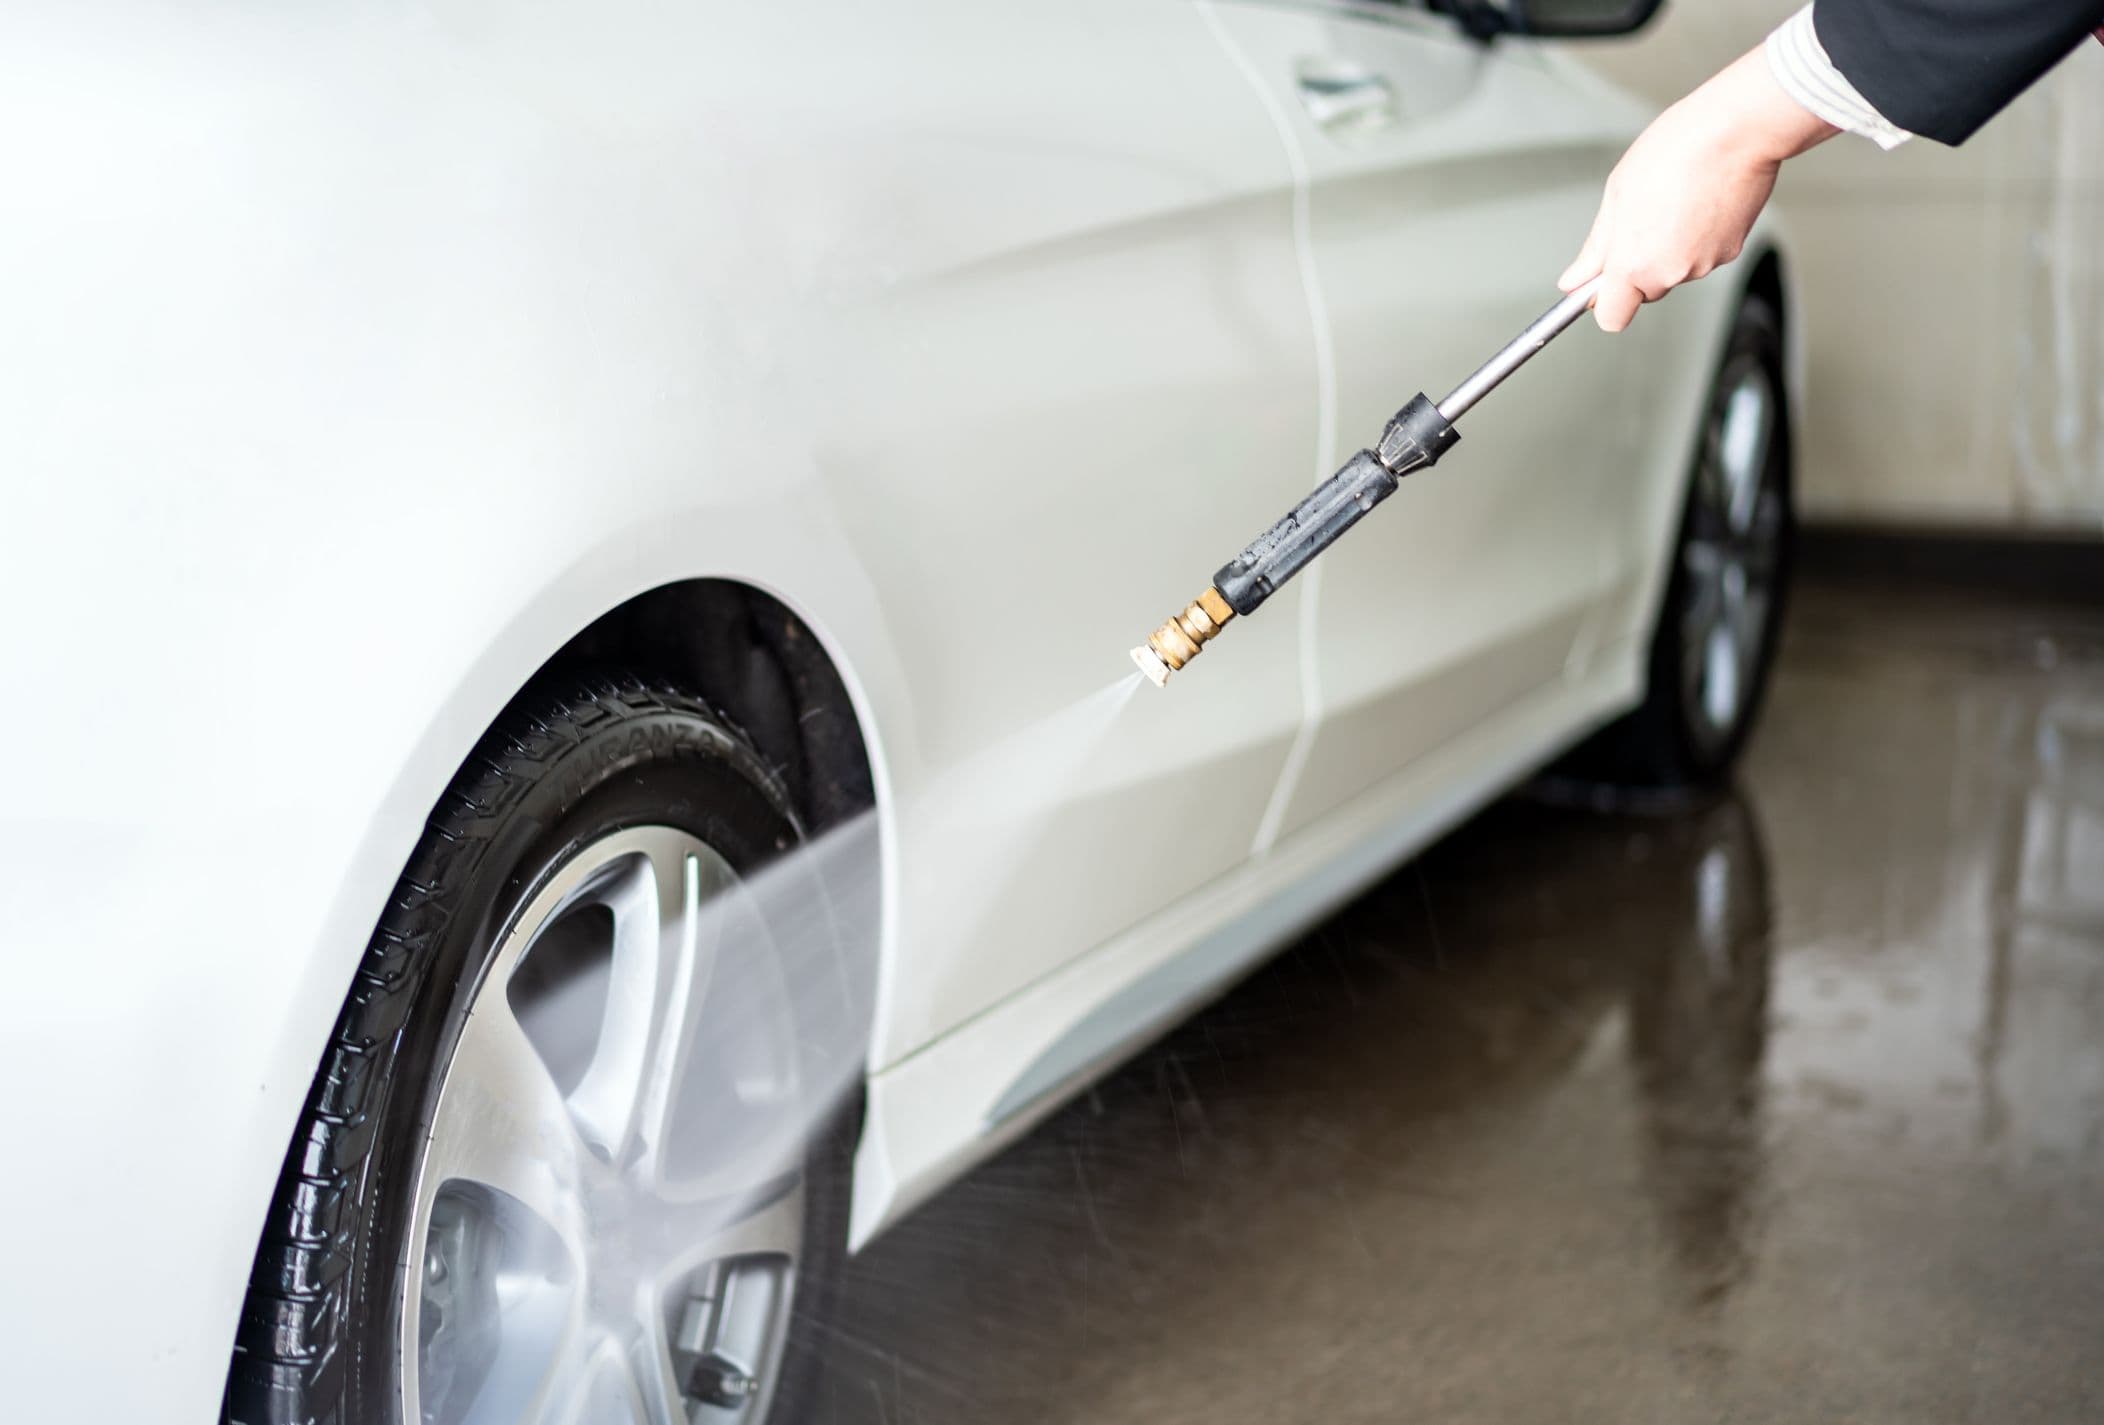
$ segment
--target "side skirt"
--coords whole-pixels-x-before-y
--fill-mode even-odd
[[[1642,641],[1630,641],[1597,657],[1587,675],[1546,686],[1197,893],[1178,902],[870,1078],[866,1121],[856,1160],[851,1246],[857,1250],[950,1182],[1027,1131],[1081,1089],[1219,995],[1274,951],[1607,720],[1635,705],[1642,693]]]

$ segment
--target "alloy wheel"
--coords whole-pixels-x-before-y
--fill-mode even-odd
[[[1778,391],[1767,364],[1749,353],[1735,358],[1723,373],[1709,411],[1682,557],[1685,593],[1679,615],[1684,722],[1704,754],[1712,754],[1736,735],[1751,705],[1773,614],[1785,512],[1772,456],[1779,433]]]
[[[737,1425],[764,1420],[780,1369],[806,1230],[795,1012],[763,925],[728,861],[696,835],[654,825],[615,832],[574,854],[526,901],[490,957],[444,1069],[414,1192],[398,1313],[402,1420],[430,1425],[600,1425]]]

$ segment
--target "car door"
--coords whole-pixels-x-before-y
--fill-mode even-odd
[[[1201,8],[1185,0],[1067,0],[1029,5],[966,0],[857,1],[738,21],[795,28],[805,64],[772,195],[819,210],[810,227],[789,226],[826,293],[810,340],[784,343],[821,378],[798,420],[813,427],[825,502],[863,561],[912,698],[911,718],[887,732],[896,828],[895,944],[874,1066],[884,1065],[1244,861],[1302,715],[1295,594],[1237,636],[1237,650],[1170,695],[1139,687],[1125,650],[1202,590],[1211,571],[1316,478],[1316,344],[1293,245],[1291,168],[1275,127]]]
[[[1312,251],[1334,341],[1338,458],[1372,442],[1391,413],[1416,390],[1440,397],[1556,298],[1553,282],[1587,230],[1603,175],[1642,117],[1626,100],[1569,78],[1523,41],[1475,42],[1447,18],[1400,4],[1224,4],[1219,13],[1299,144],[1310,182]],[[1459,424],[1464,438],[1438,469],[1411,477],[1382,509],[1310,570],[1311,705],[1320,721],[1265,836],[1288,833],[1584,664],[1583,632],[1607,586],[1615,520],[1614,479],[1628,457],[1632,426],[1617,410],[1633,343],[1609,341],[1582,327]]]

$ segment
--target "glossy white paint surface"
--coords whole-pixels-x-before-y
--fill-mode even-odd
[[[894,959],[889,963],[874,1062],[884,1066],[1243,859],[1299,716],[1294,599],[1237,632],[1237,654],[1192,671],[1190,695],[1234,711],[1209,718],[1181,699],[1131,701],[1110,731],[1076,746],[1043,732],[1030,758],[997,755],[999,788],[985,786],[987,752],[1131,671],[1122,653],[1147,627],[1194,596],[1214,567],[1316,479],[1314,344],[1291,250],[1288,165],[1256,102],[1191,5],[1096,0],[1050,13],[959,1],[924,7],[941,45],[862,6],[853,51],[903,92],[845,107],[813,147],[847,149],[853,162],[827,175],[882,232],[885,281],[814,342],[832,354],[794,425],[820,424],[818,455],[833,510],[867,564],[913,703],[913,736],[887,736],[899,829]]]
[[[1414,386],[1449,379],[1548,298],[1545,228],[1573,209],[1572,182],[1532,187],[1542,123],[1614,132],[1627,103],[1516,51],[1488,66],[1413,19],[1395,34],[1429,46],[1401,163],[1438,199],[1397,224],[1396,272],[1377,270],[1384,199],[1325,228],[1332,198],[1389,181],[1299,139],[1335,347],[1322,346],[1294,222],[1295,164],[1261,83],[1313,12],[1142,0],[679,7],[492,3],[48,7],[15,18],[0,57],[0,430],[3,723],[16,756],[0,818],[11,988],[0,1024],[1,1130],[48,1171],[10,1173],[0,1220],[0,1372],[22,1417],[213,1420],[250,1255],[299,1105],[357,959],[429,809],[503,703],[568,636],[632,595],[684,577],[742,578],[796,606],[842,665],[878,765],[890,894],[861,1227],[871,1229],[1057,1096],[983,1120],[1071,1029],[1112,1004],[1144,1035],[1383,857],[1398,855],[1631,693],[1626,639],[1567,681],[1545,651],[1541,686],[1330,820],[1317,789],[1269,857],[1248,860],[1310,698],[1472,708],[1510,683],[1426,678],[1439,650],[1353,619],[1362,555],[1305,617],[1291,588],[1171,687],[1129,701],[1055,777],[983,780],[984,756],[1125,674],[1122,650],[1321,473],[1325,422],[1355,444]],[[1543,563],[1505,597],[1556,611],[1596,605],[1609,582],[1504,505],[1532,489],[1503,465],[1560,438],[1538,422],[1590,400],[1590,367],[1547,359],[1439,473],[1422,523],[1385,514],[1357,538],[1421,540],[1435,510],[1454,540],[1519,517]],[[1693,396],[1729,294],[1720,289],[1634,352],[1659,420],[1625,419],[1639,497],[1629,523],[1562,492],[1549,497],[1629,568],[1624,623],[1641,623]],[[1480,246],[1441,303],[1416,307],[1410,265],[1464,239]],[[1230,913],[1271,916],[1240,948],[1150,982]],[[1371,365],[1373,302],[1414,325],[1392,367]],[[1525,610],[1449,618],[1450,662]],[[1438,155],[1442,144],[1499,160],[1481,186]],[[1305,786],[1335,778],[1316,730]],[[931,1065],[976,1077],[936,1092]]]
[[[1550,69],[1526,46],[1480,47],[1434,16],[1375,19],[1333,11],[1234,6],[1223,12],[1290,114],[1312,178],[1314,256],[1331,305],[1338,374],[1340,441],[1347,450],[1370,442],[1403,399],[1419,388],[1437,399],[1549,304],[1573,231],[1584,232],[1598,197],[1598,176],[1643,123],[1644,111]],[[1642,375],[1641,354],[1581,326],[1551,360],[1516,377],[1465,430],[1452,465],[1406,481],[1378,519],[1311,570],[1313,681],[1322,723],[1279,814],[1278,831],[1290,834],[1557,675],[1608,574],[1606,543],[1627,516],[1635,485],[1611,477],[1627,465],[1632,427],[1605,421]],[[1310,73],[1374,76],[1395,96],[1392,114],[1323,123],[1307,99]],[[1604,431],[1605,438],[1572,440],[1572,430]]]

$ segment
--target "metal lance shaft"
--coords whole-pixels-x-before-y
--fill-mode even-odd
[[[1211,585],[1179,614],[1164,623],[1130,654],[1136,664],[1158,687],[1195,657],[1235,615],[1246,616],[1395,490],[1403,476],[1433,464],[1460,438],[1452,423],[1572,324],[1586,310],[1600,285],[1597,277],[1561,298],[1436,405],[1420,392],[1392,417],[1375,447],[1361,451],[1215,574]]]
[[[1449,422],[1457,419],[1571,325],[1589,307],[1602,281],[1597,277],[1566,294],[1438,403],[1438,412]]]

